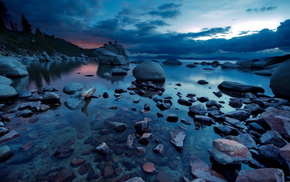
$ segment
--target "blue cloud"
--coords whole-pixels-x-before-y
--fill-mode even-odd
[[[279,7],[277,6],[272,6],[268,7],[256,8],[250,8],[245,11],[249,12],[260,12],[271,11]]]

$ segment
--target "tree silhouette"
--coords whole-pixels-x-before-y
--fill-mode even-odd
[[[5,6],[4,2],[2,1],[0,1],[0,29],[7,29],[5,23],[5,19],[9,18],[10,17],[8,13],[7,13],[8,11],[6,7]]]
[[[37,29],[36,27],[35,34],[37,36],[42,36],[43,34],[38,27]]]
[[[22,32],[24,33],[28,33],[28,34],[32,33],[32,29],[31,26],[33,25],[29,24],[29,23],[25,16],[24,15],[23,13],[22,15],[21,21],[22,27]]]

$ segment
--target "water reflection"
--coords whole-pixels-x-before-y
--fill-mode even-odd
[[[111,81],[111,83],[117,82],[119,81],[123,81],[126,76],[127,75],[113,75],[112,77],[112,70],[118,68],[125,69],[129,69],[129,65],[123,65],[122,67],[118,66],[110,65],[106,65],[100,64],[97,71],[97,76]],[[104,73],[108,73],[111,75],[109,76],[104,76]]]

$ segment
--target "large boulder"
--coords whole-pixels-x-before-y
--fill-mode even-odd
[[[285,181],[284,177],[284,173],[281,169],[275,168],[262,168],[264,169],[246,170],[241,170],[236,180],[236,182],[257,182],[261,181],[266,182],[283,182]]]
[[[0,75],[0,84],[11,85],[12,85],[13,81],[10,79],[6,77]]]
[[[273,73],[270,80],[270,87],[275,96],[278,97],[284,98],[288,100],[290,100],[290,71],[289,73],[290,67],[290,59],[289,59],[286,61],[277,68]]]
[[[242,67],[238,65],[230,62],[226,62],[220,65],[222,66],[220,67],[225,68],[238,68]]]
[[[165,81],[165,76],[163,68],[158,63],[151,61],[146,61],[136,66],[133,70],[133,75],[137,80],[144,81]]]
[[[1,84],[0,82],[0,99],[7,99],[17,97],[18,95],[17,91],[12,87],[8,85],[5,84]]]
[[[256,86],[247,85],[242,83],[229,81],[223,81],[222,83],[218,85],[218,88],[223,91],[223,90],[227,91],[231,91],[244,93],[248,92],[255,93],[261,92],[259,93],[264,93],[265,91],[262,87]]]
[[[28,74],[26,67],[20,62],[15,58],[11,57],[1,57],[0,55],[0,75],[3,75],[9,77],[20,77],[27,76]]]
[[[244,68],[251,68],[255,62],[260,61],[256,59],[252,59],[254,60],[241,61],[237,61],[235,64],[240,66]]]
[[[129,60],[125,50],[122,45],[109,43],[111,44],[107,44],[95,50],[95,56],[99,59],[99,63],[102,64],[118,65],[129,64]]]

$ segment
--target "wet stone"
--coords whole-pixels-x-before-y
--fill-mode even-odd
[[[134,139],[135,138],[133,134],[129,134],[131,135],[128,135],[126,143],[126,147],[130,149],[134,148],[133,147]]]
[[[8,145],[3,145],[5,146],[0,146],[0,163],[5,161],[9,159],[9,158],[13,156],[13,154],[14,154],[12,150]]]
[[[150,109],[150,105],[146,103],[144,106],[144,110],[145,110],[149,111]]]
[[[170,141],[171,143],[175,148],[178,152],[182,152],[184,144],[184,141],[186,137],[186,135],[183,131],[177,130],[174,130],[170,131],[171,140]]]
[[[284,147],[287,143],[288,142],[284,139],[282,137],[277,131],[270,130],[263,134],[259,140],[260,140],[261,144],[272,144],[278,147]]]
[[[54,180],[52,181],[59,182],[67,182],[74,181],[72,180],[76,178],[76,177],[72,170],[67,168],[65,169],[64,169],[58,172],[54,178]]]
[[[106,143],[105,142],[101,143],[98,147],[97,145],[96,149],[99,153],[104,155],[109,153],[110,151],[110,150]]]
[[[143,133],[141,137],[140,137],[138,141],[140,144],[145,146],[148,145],[152,137],[152,134],[150,133]]]
[[[31,117],[33,114],[33,112],[29,110],[21,110],[23,111],[19,111],[16,113],[16,117]]]
[[[206,110],[204,106],[200,104],[196,105],[194,105],[189,107],[189,115],[196,115],[194,114],[201,115],[205,115],[207,111]]]
[[[222,97],[222,92],[220,91],[216,92],[213,92],[213,94],[219,98]]]
[[[112,167],[108,166],[104,168],[104,173],[103,174],[104,178],[109,178],[113,176],[114,174],[114,169]]]
[[[189,101],[184,99],[178,99],[178,103],[181,105],[187,106],[191,106],[192,104],[193,103]]]
[[[80,175],[83,175],[89,172],[92,168],[90,164],[88,163],[83,164],[79,169],[78,172]]]
[[[201,85],[205,85],[209,83],[205,80],[199,80],[197,83]]]
[[[102,96],[104,97],[102,98],[109,98],[109,94],[106,92],[104,92]]]
[[[73,167],[77,167],[82,165],[85,161],[85,160],[81,158],[82,159],[77,159],[70,162],[70,165]]]
[[[197,122],[203,125],[207,125],[210,126],[210,125],[215,123],[215,121],[210,117],[202,115],[195,115],[194,122]]]
[[[109,125],[112,129],[118,132],[122,132],[126,130],[127,126],[125,123],[115,122],[110,122]]]
[[[0,137],[4,135],[10,131],[8,129],[4,127],[0,127]]]
[[[168,114],[166,120],[166,121],[171,122],[177,122],[178,120],[178,116],[175,114]]]
[[[204,102],[210,101],[209,100],[209,98],[207,97],[198,97],[197,99],[198,101],[203,103]]]
[[[170,109],[171,105],[170,103],[164,103],[158,102],[156,106],[162,111],[169,109]]]
[[[157,117],[163,117],[164,115],[160,113],[157,113]]]
[[[59,148],[54,154],[55,157],[58,158],[64,158],[70,156],[74,151],[74,149],[72,148],[66,147],[62,147],[64,148]]]
[[[186,119],[182,118],[181,117],[181,122],[188,125],[191,125],[191,122]]]
[[[242,107],[242,103],[241,99],[239,99],[231,98],[229,102],[229,105],[234,108],[241,108]]]
[[[138,121],[140,122],[136,122],[135,127],[136,133],[141,134],[150,132],[151,130],[149,126],[149,125],[148,121]]]
[[[142,100],[139,98],[137,98],[133,100],[133,103],[138,103]]]
[[[142,165],[142,167],[143,171],[144,171],[148,173],[154,173],[156,170],[154,163],[148,162],[146,162],[146,163]]]
[[[164,145],[162,144],[158,144],[157,146],[153,148],[153,151],[156,153],[164,154],[165,152]]]
[[[19,134],[14,130],[11,131],[7,133],[1,137],[0,138],[0,143],[2,143],[10,140],[15,138],[19,136]]]

